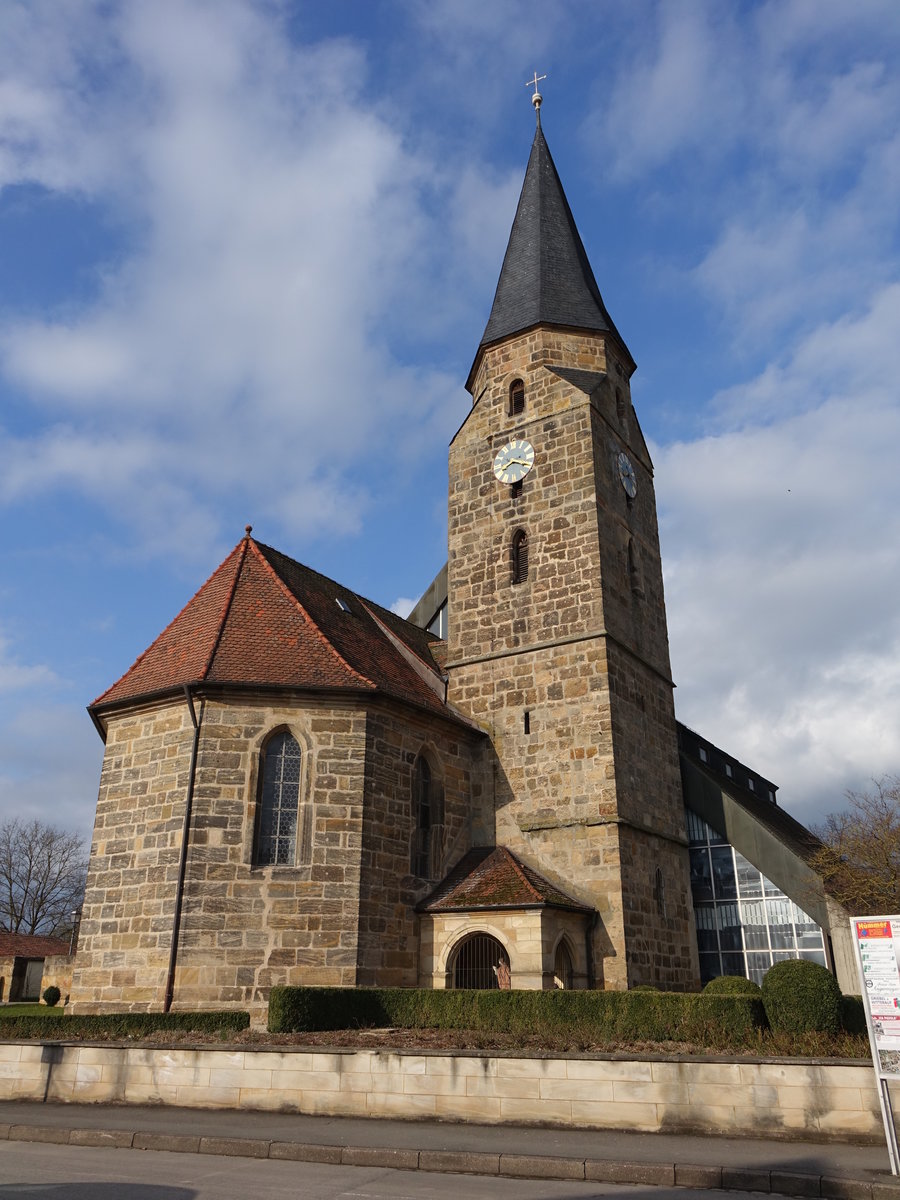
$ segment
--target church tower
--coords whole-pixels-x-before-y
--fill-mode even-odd
[[[595,986],[620,989],[644,983],[686,989],[699,985],[652,467],[629,393],[635,362],[605,307],[541,128],[539,95],[535,97],[537,128],[489,319],[467,382],[473,406],[449,448],[448,699],[491,734],[477,794],[476,841],[504,846],[600,914],[591,932]]]

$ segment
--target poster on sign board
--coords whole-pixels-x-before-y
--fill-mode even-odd
[[[881,1075],[900,1078],[900,915],[857,918],[851,920],[869,1033],[877,1072]]]

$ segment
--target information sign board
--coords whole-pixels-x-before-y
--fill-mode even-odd
[[[893,1118],[888,1080],[900,1077],[900,915],[853,917],[850,921],[873,1060],[878,1080],[879,1096],[893,1175],[900,1173],[900,1158]]]

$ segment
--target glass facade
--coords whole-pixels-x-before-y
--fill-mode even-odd
[[[692,811],[686,809],[691,881],[702,983],[720,975],[743,975],[759,983],[770,966],[781,959],[806,958],[827,966],[823,933],[816,923],[714,830]]]

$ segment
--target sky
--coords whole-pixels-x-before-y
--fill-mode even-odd
[[[900,9],[894,0],[476,0],[7,0],[0,7],[0,506],[5,542],[0,571],[0,818],[27,814],[90,835],[103,747],[85,707],[129,667],[253,524],[254,536],[402,613],[423,592],[446,558],[447,445],[471,403],[463,386],[487,319],[535,127],[526,80],[544,73],[542,124],[608,309],[638,363],[631,394],[654,461],[677,716],[780,786],[779,803],[808,824],[843,806],[845,793],[900,770]]]

